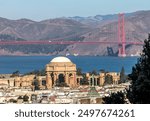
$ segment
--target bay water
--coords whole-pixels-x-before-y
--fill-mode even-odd
[[[106,70],[104,71],[116,72],[120,72],[122,67],[126,68],[125,69],[125,73],[127,74],[131,73],[132,68],[137,62],[137,58],[139,57],[118,57],[100,56],[67,56],[72,62],[76,64],[77,68],[81,68],[83,72],[90,72],[94,70],[98,71],[102,69]],[[0,56],[0,74],[10,74],[17,70],[22,74],[36,70],[44,69],[46,64],[47,64],[54,58],[58,56]]]

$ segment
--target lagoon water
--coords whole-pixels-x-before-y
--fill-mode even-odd
[[[85,72],[89,72],[93,70],[97,70],[98,71],[102,69],[106,70],[107,71],[111,71],[120,72],[122,67],[122,65],[125,69],[126,74],[131,73],[132,67],[133,66],[135,65],[137,61],[137,57],[123,57],[125,58],[119,57],[112,57],[94,56],[67,56],[72,62],[76,64],[77,68],[82,68],[82,71]],[[0,74],[9,74],[17,70],[19,70],[22,74],[35,70],[37,70],[45,68],[45,65],[51,61],[51,59],[57,56],[0,56]]]

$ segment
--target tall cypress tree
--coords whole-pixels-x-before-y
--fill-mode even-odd
[[[119,83],[125,83],[126,81],[126,79],[125,70],[123,66],[120,73],[120,79]]]
[[[127,96],[128,98],[131,103],[142,104],[150,104],[150,35],[149,33],[148,40],[147,38],[144,42],[143,50],[141,56],[138,60],[137,64],[132,68],[132,72],[133,73],[129,74],[129,78],[131,79],[131,84],[128,90],[127,91]]]

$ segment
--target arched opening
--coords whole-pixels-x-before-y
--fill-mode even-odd
[[[20,83],[20,87],[22,87],[22,83]]]
[[[16,86],[16,82],[14,80],[14,86]]]
[[[42,80],[42,85],[45,86],[46,86],[46,80]]]
[[[80,84],[80,81],[78,77],[77,80],[77,84]]]
[[[71,74],[70,72],[69,77],[73,76],[72,72]]]
[[[56,81],[56,86],[59,87],[68,87],[68,86],[65,82],[65,78],[64,74],[60,74],[59,73],[58,78]]]
[[[95,77],[94,79],[94,83],[93,81],[95,87],[97,84]]]
[[[58,80],[60,84],[65,83],[64,76],[63,74],[59,74],[58,79]]]
[[[97,85],[100,85],[100,79],[98,77],[97,81]]]
[[[94,85],[93,84],[93,81],[91,77],[90,79],[90,86]]]

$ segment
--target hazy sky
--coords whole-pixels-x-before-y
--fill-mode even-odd
[[[110,14],[122,12],[133,12],[139,10],[150,10],[150,0],[0,0],[0,17],[2,17],[10,19],[15,19],[26,18],[34,20],[42,20],[52,18],[60,17],[79,16],[93,16],[99,14],[103,15],[108,14]]]

